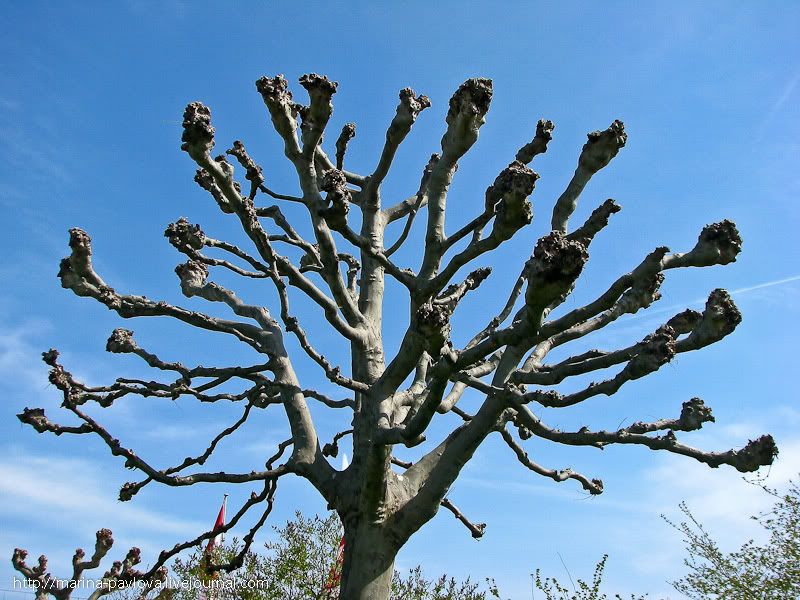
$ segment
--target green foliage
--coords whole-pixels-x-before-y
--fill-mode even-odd
[[[211,578],[205,571],[205,547],[197,547],[187,558],[174,560],[169,577],[175,582],[181,582],[185,585],[152,592],[147,596],[152,600],[241,600],[337,600],[339,590],[325,591],[337,555],[342,533],[339,517],[333,512],[326,519],[319,516],[307,518],[297,511],[294,520],[281,527],[274,527],[278,539],[265,544],[265,553],[247,552],[242,568],[230,574],[221,572],[214,577],[214,591],[202,590],[200,584],[210,582]],[[443,575],[434,581],[426,579],[421,567],[417,566],[404,577],[395,571],[392,583],[392,598],[398,600],[483,600],[500,597],[493,580],[487,580],[488,591],[479,591],[480,586],[469,579],[462,581]],[[241,543],[235,539],[215,550],[214,562],[228,562],[242,549]],[[134,589],[115,592],[113,600],[136,600]]]
[[[607,600],[608,596],[600,591],[603,574],[608,557],[606,553],[598,563],[595,568],[591,584],[579,578],[571,591],[554,577],[542,578],[540,570],[536,569],[534,581],[537,589],[544,593],[546,600]],[[630,595],[631,600],[645,600],[648,595],[640,596]],[[613,598],[617,600],[624,600],[620,594],[614,594]]]
[[[332,513],[324,519],[317,515],[312,518],[305,518],[298,510],[295,514],[295,520],[287,522],[283,528],[274,528],[279,537],[276,541],[266,543],[267,554],[263,559],[262,570],[265,576],[273,578],[277,598],[289,600],[303,600],[317,597],[325,587],[336,558],[342,534],[340,523],[336,514]],[[266,596],[271,600],[272,596]]]
[[[732,553],[724,553],[703,526],[692,514],[685,504],[681,503],[681,510],[688,520],[677,525],[665,520],[683,534],[689,557],[683,561],[690,573],[671,584],[677,591],[694,600],[721,599],[762,600],[784,600],[800,598],[800,488],[796,482],[792,482],[787,493],[782,496],[772,489],[761,486],[764,491],[775,498],[776,502],[770,511],[750,517],[760,524],[769,535],[769,540],[762,546],[750,540]]]
[[[402,578],[396,570],[392,582],[391,598],[398,600],[486,600],[488,592],[494,598],[500,598],[493,580],[486,580],[490,587],[489,592],[479,590],[479,584],[470,581],[469,577],[464,582],[458,582],[455,578],[444,575],[435,581],[425,579],[421,565],[411,570],[406,578]]]
[[[276,541],[266,542],[264,554],[249,551],[246,555],[243,567],[230,574],[220,573],[214,583],[216,587],[212,593],[207,592],[206,597],[215,600],[307,600],[331,597],[323,595],[331,569],[334,565],[341,534],[338,517],[332,513],[325,519],[318,516],[307,518],[297,511],[294,520],[281,527],[274,527],[277,537]],[[197,548],[186,560],[178,559],[173,563],[171,578],[182,581],[209,581],[205,571],[205,559],[204,548]],[[216,550],[215,562],[227,562],[241,550],[241,543],[236,539]],[[199,587],[173,591],[172,600],[197,600],[202,598]]]

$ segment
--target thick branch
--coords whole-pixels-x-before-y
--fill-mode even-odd
[[[401,235],[402,239],[408,235],[406,230],[409,230],[418,210],[427,204],[428,195],[428,183],[433,172],[440,158],[440,154],[434,153],[430,157],[421,177],[419,188],[416,194],[391,207],[384,210],[384,214],[387,224],[404,217],[408,215],[409,218],[405,226],[404,231],[405,235]],[[401,243],[398,240],[390,249],[387,253],[394,252]]]
[[[293,100],[285,79],[280,75],[274,78],[262,77],[256,82],[256,86],[270,112],[275,129],[284,140],[285,155],[294,165],[312,221],[315,235],[324,269],[322,273],[347,321],[353,327],[363,325],[363,319],[339,272],[338,263],[338,253],[324,214],[325,204],[320,195],[315,166],[316,157],[324,157],[326,164],[331,163],[317,146],[332,109],[330,100],[336,86],[324,77],[312,74],[301,78],[301,84],[308,90],[311,97],[311,107],[304,111],[304,147],[302,156],[297,143],[295,115],[300,108]],[[332,164],[328,170],[333,170]]]
[[[399,93],[400,101],[396,113],[386,133],[386,141],[379,162],[370,178],[370,186],[379,186],[386,176],[399,146],[410,131],[416,119],[420,113],[431,105],[430,100],[424,95],[416,96],[414,91],[410,88],[405,88]]]
[[[332,113],[333,108],[331,100],[339,83],[329,81],[326,76],[311,73],[301,76],[299,81],[309,94],[310,100],[310,107],[299,107],[299,111],[302,118],[302,127],[303,153],[305,159],[312,161],[318,145],[322,138],[324,130]]]
[[[443,252],[442,245],[445,239],[445,211],[447,190],[457,168],[458,161],[471,147],[477,141],[479,129],[483,123],[492,98],[492,82],[487,79],[469,79],[461,85],[451,99],[446,119],[448,127],[442,139],[442,154],[433,171],[428,182],[428,219],[424,255],[419,277],[424,281],[433,277],[438,269]]]
[[[486,190],[485,209],[484,213],[451,237],[442,241],[441,248],[443,253],[463,237],[471,233],[475,234],[465,249],[454,256],[440,274],[434,278],[427,289],[437,291],[447,284],[459,269],[483,254],[494,249],[512,237],[521,229],[532,221],[532,207],[528,198],[532,193],[539,175],[516,160],[499,174],[492,185]],[[491,233],[481,240],[480,233],[483,227],[494,216],[494,222]]]
[[[613,432],[601,431],[593,432],[585,428],[577,432],[564,432],[547,427],[525,407],[520,407],[515,420],[528,429],[535,435],[553,441],[565,444],[581,446],[586,445],[601,448],[612,443],[644,445],[654,450],[663,450],[688,456],[715,468],[723,464],[732,466],[742,473],[756,471],[760,466],[771,465],[778,452],[772,436],[766,435],[751,441],[742,449],[723,452],[707,452],[680,444],[671,430],[662,436],[653,437],[640,433],[632,433],[631,431],[652,430],[652,426],[634,424],[631,429],[625,428]],[[684,423],[694,425],[697,421],[687,421]]]
[[[184,143],[182,147],[211,178],[214,184],[224,197],[229,207],[239,218],[245,231],[256,247],[261,257],[269,265],[277,264],[279,272],[287,273],[293,285],[302,290],[325,310],[326,317],[337,330],[350,339],[357,339],[358,335],[351,327],[361,320],[341,278],[338,267],[338,258],[327,228],[315,221],[315,230],[322,253],[323,275],[337,302],[332,301],[309,282],[291,262],[275,253],[266,234],[258,220],[258,212],[250,198],[243,198],[233,180],[233,169],[223,156],[211,160],[210,151],[214,146],[213,129],[210,123],[210,111],[200,103],[193,103],[188,106],[184,115]],[[279,100],[271,99],[272,104],[280,104],[275,110],[282,116],[278,120],[285,129],[282,134],[289,135],[287,146],[292,146],[293,133],[292,123],[280,107],[287,99],[279,94]],[[307,185],[313,176],[300,158],[292,153],[298,174]],[[338,311],[337,303],[341,307],[347,321],[346,326],[336,318]],[[280,226],[287,224],[277,212],[272,215]],[[320,199],[315,183],[308,192]],[[276,84],[275,90],[279,90],[281,86]],[[235,252],[234,248],[225,248]],[[334,258],[330,260],[331,252]]]
[[[283,286],[279,281],[279,276],[286,276],[289,284],[302,291],[314,302],[323,309],[327,321],[341,334],[348,339],[358,339],[361,334],[340,317],[336,303],[321,291],[303,274],[303,270],[309,269],[301,258],[300,268],[295,267],[287,258],[273,253],[274,261],[270,267],[251,257],[234,245],[202,236],[205,245],[222,249],[246,261],[265,277],[273,280],[277,287]],[[170,240],[177,248],[192,258],[213,266],[219,264],[234,271],[239,272],[236,268],[204,256],[192,247],[174,242],[174,236],[170,229],[182,225],[180,220],[166,229]],[[318,247],[305,242],[299,244],[316,262],[320,261]],[[191,226],[199,230],[198,226]]]
[[[567,224],[570,217],[576,208],[578,197],[593,175],[608,164],[625,144],[627,140],[627,135],[624,130],[624,124],[616,119],[607,130],[588,133],[588,139],[581,152],[575,172],[566,189],[558,199],[554,207],[551,226],[553,231],[567,232]]]
[[[385,271],[391,275],[400,283],[411,291],[415,290],[415,279],[413,273],[406,269],[401,269],[390,260],[385,253],[375,249],[369,241],[356,233],[348,227],[343,227],[339,232],[348,241],[356,247],[362,250],[370,257],[376,260]]]
[[[548,143],[552,140],[552,133],[555,127],[552,121],[544,119],[540,119],[537,123],[534,139],[524,146],[517,152],[515,159],[525,164],[529,164],[535,156],[546,152]]]
[[[578,241],[588,247],[591,242],[597,234],[608,225],[610,216],[620,211],[621,207],[615,203],[614,199],[607,199],[604,203],[594,210],[590,216],[582,226],[575,230],[567,236],[568,239]]]
[[[634,313],[641,308],[646,307],[661,296],[657,293],[658,286],[663,278],[662,271],[675,268],[708,266],[716,264],[722,265],[734,262],[741,249],[741,238],[735,226],[731,221],[727,220],[704,227],[694,248],[688,253],[668,254],[669,248],[659,247],[651,253],[632,271],[620,277],[596,300],[557,319],[546,323],[541,327],[540,338],[545,339],[562,332],[580,323],[586,322],[604,311],[612,310],[616,313],[612,320],[623,314]]]

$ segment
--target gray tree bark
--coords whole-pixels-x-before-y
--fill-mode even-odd
[[[71,255],[62,261],[59,275],[63,288],[96,300],[123,318],[168,316],[198,328],[233,336],[264,357],[254,365],[186,367],[140,347],[129,330],[115,329],[106,347],[109,352],[134,354],[173,380],[148,381],[120,378],[110,385],[91,387],[75,379],[59,362],[55,349],[44,353],[52,382],[63,394],[63,407],[77,418],[79,425],[54,424],[40,408],[25,409],[18,418],[41,433],[95,435],[143,477],[122,487],[119,499],[129,501],[146,485],[186,486],[205,483],[262,485],[223,528],[231,530],[250,509],[262,511],[238,558],[210,569],[236,570],[268,515],[279,478],[290,473],[307,479],[340,515],[346,535],[340,597],[347,600],[388,599],[395,556],[404,543],[444,506],[476,538],[482,537],[486,524],[472,522],[447,496],[451,486],[484,439],[497,432],[523,467],[557,482],[574,480],[592,495],[603,492],[602,481],[573,471],[540,466],[526,452],[523,442],[533,436],[556,443],[602,448],[610,444],[635,444],[684,455],[714,467],[725,464],[747,473],[772,462],[777,450],[771,436],[762,436],[739,449],[713,453],[679,443],[677,433],[697,429],[715,418],[701,399],[684,401],[679,417],[635,424],[613,431],[563,431],[547,426],[528,405],[565,408],[598,396],[615,394],[625,383],[652,374],[679,353],[699,349],[730,335],[742,317],[725,290],[713,290],[703,313],[688,310],[674,316],[645,339],[619,350],[591,350],[550,365],[545,360],[552,349],[598,331],[618,318],[645,309],[660,298],[659,287],[669,269],[729,264],[741,250],[740,234],[729,220],[704,227],[693,249],[679,254],[659,246],[591,303],[551,316],[571,293],[588,260],[591,243],[621,208],[611,198],[594,210],[583,225],[570,232],[568,224],[591,177],[615,158],[628,139],[621,120],[588,135],[574,175],[552,209],[551,232],[537,240],[504,304],[460,349],[452,343],[450,319],[466,296],[490,277],[491,269],[474,263],[522,231],[534,218],[530,199],[539,176],[529,166],[553,139],[554,123],[540,119],[534,136],[486,189],[479,213],[459,230],[446,233],[447,193],[461,159],[477,141],[493,96],[490,79],[467,79],[450,99],[440,151],[427,161],[416,193],[385,205],[381,189],[399,147],[430,100],[404,88],[374,170],[366,176],[343,168],[356,127],[348,122],[336,141],[335,165],[321,147],[338,84],[313,73],[299,78],[310,99],[306,106],[295,101],[283,76],[261,78],[255,83],[297,176],[299,194],[291,195],[270,190],[261,168],[238,139],[226,153],[212,157],[216,137],[209,108],[195,101],[184,112],[182,148],[198,166],[195,179],[225,214],[238,219],[250,250],[208,236],[185,218],[169,225],[164,235],[188,260],[176,268],[183,294],[228,306],[230,320],[116,291],[93,270],[91,238],[81,229],[70,230]],[[88,403],[107,408],[129,395],[243,404],[243,417],[214,437],[204,451],[172,467],[156,467],[127,447],[82,408]],[[265,410],[281,405],[292,434],[260,470],[238,473],[202,471],[201,467],[223,439],[234,434],[252,412]],[[291,310],[290,298],[300,292],[313,302],[350,349],[349,375],[317,349]],[[383,342],[384,291],[387,275],[407,292],[407,327],[398,351],[387,358]],[[213,268],[274,285],[280,305],[275,316],[265,307],[247,303],[230,290],[209,280]],[[312,388],[295,371],[283,336],[293,334],[304,352],[347,397],[336,400]],[[459,425],[414,463],[395,455],[424,442],[430,423],[447,412],[459,417]],[[391,257],[407,240],[418,215],[427,214],[420,266],[415,270],[397,265]],[[347,412],[349,427],[321,445],[308,403]],[[258,205],[261,197],[306,206],[313,239],[304,239],[286,218],[278,205]],[[567,378],[617,367],[616,374],[575,393],[562,394],[553,388]],[[162,553],[141,577],[152,581],[175,554],[218,533],[208,532]],[[339,472],[329,461],[344,436],[352,435],[353,464]],[[468,389],[485,397],[474,415],[462,410],[458,402]],[[15,553],[15,567],[29,578],[40,577]],[[360,230],[350,228],[350,212],[361,211]],[[238,381],[241,392],[218,391],[219,385]],[[237,181],[229,157],[244,170],[244,182]],[[337,249],[343,241],[353,247],[354,255]]]

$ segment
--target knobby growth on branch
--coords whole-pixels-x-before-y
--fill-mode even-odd
[[[203,483],[260,485],[226,527],[231,529],[251,507],[261,512],[237,560],[211,569],[235,569],[269,513],[278,479],[290,473],[307,479],[340,516],[346,530],[341,592],[343,598],[386,598],[396,550],[443,506],[478,539],[486,525],[473,523],[448,497],[449,489],[482,441],[496,432],[525,469],[558,482],[574,480],[592,495],[603,492],[603,482],[572,470],[539,465],[523,446],[529,438],[601,449],[610,444],[633,444],[684,455],[714,467],[725,464],[745,473],[771,463],[778,450],[768,434],[737,450],[707,451],[683,444],[677,435],[715,420],[709,407],[698,397],[684,402],[679,415],[613,430],[562,431],[547,424],[535,408],[564,408],[616,392],[628,382],[656,372],[679,353],[701,349],[731,334],[742,318],[726,290],[712,290],[703,311],[681,311],[639,342],[618,350],[593,350],[548,363],[549,352],[650,306],[660,298],[659,288],[668,270],[731,264],[742,248],[737,227],[728,220],[704,226],[694,247],[683,253],[657,247],[589,304],[555,314],[574,288],[589,259],[591,244],[621,209],[611,198],[600,204],[580,227],[568,227],[592,175],[610,164],[628,140],[622,121],[615,120],[606,130],[591,132],[579,155],[575,173],[552,208],[551,231],[536,241],[503,305],[460,347],[452,341],[451,319],[467,296],[491,276],[491,253],[533,222],[533,191],[539,175],[529,166],[551,143],[555,124],[545,119],[479,198],[461,204],[477,208],[474,218],[453,233],[446,226],[448,191],[462,158],[477,141],[492,99],[492,81],[480,78],[466,80],[450,99],[440,149],[423,165],[421,180],[406,197],[385,201],[381,188],[402,142],[431,100],[404,88],[373,171],[363,175],[347,168],[347,151],[355,136],[355,125],[347,122],[336,139],[333,161],[323,149],[323,137],[331,117],[337,83],[314,73],[299,78],[309,103],[296,102],[284,76],[262,77],[255,84],[297,177],[298,191],[288,194],[271,190],[264,171],[239,139],[215,157],[216,134],[208,107],[195,101],[185,108],[181,149],[197,164],[195,179],[225,214],[240,221],[245,245],[214,239],[184,217],[166,227],[165,237],[187,260],[175,269],[183,295],[225,305],[231,316],[223,318],[115,290],[94,270],[89,234],[78,228],[70,230],[70,252],[58,271],[62,286],[80,296],[93,298],[124,318],[168,316],[190,326],[234,337],[255,351],[253,364],[209,367],[171,362],[140,346],[127,328],[113,331],[106,350],[135,355],[164,376],[160,382],[121,378],[106,386],[89,386],[77,380],[59,363],[56,350],[44,353],[52,382],[63,394],[63,408],[77,417],[77,425],[54,424],[40,408],[25,409],[18,417],[41,433],[94,435],[142,476],[121,489],[120,500],[130,500],[146,485],[188,486]],[[89,413],[135,395],[175,400],[186,397],[203,402],[237,402],[243,406],[241,418],[215,436],[201,453],[173,466],[156,466],[115,437]],[[234,434],[251,413],[280,405],[292,433],[262,469],[239,473],[205,471],[201,468],[225,438]],[[292,297],[302,293],[350,348],[351,364],[334,365],[292,311]],[[391,306],[407,306],[408,322],[398,352],[387,358],[382,344],[385,276],[399,282],[406,296]],[[276,291],[280,304],[270,310],[213,281],[212,273],[220,270],[264,282]],[[308,385],[311,374],[297,374],[285,342],[289,334],[345,398],[332,398]],[[346,412],[348,425],[330,441],[320,441],[308,405],[313,402]],[[448,413],[458,416],[456,427],[414,462],[394,455],[426,441],[428,426]],[[424,213],[424,246],[415,269],[391,260]],[[563,395],[554,387],[567,379],[609,369],[613,374],[578,391]],[[303,205],[313,237],[303,238],[282,212],[281,202]],[[344,472],[329,464],[345,435],[352,438],[353,462]],[[213,535],[211,531],[161,554],[149,576],[174,554]],[[458,405],[468,389],[483,400],[472,414]]]

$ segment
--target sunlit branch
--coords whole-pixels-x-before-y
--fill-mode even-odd
[[[766,435],[751,441],[741,449],[722,452],[707,452],[680,444],[671,429],[663,436],[649,436],[643,433],[635,433],[631,431],[652,431],[652,427],[637,423],[633,425],[632,429],[626,428],[611,432],[603,431],[591,431],[585,428],[577,432],[564,432],[547,427],[526,407],[520,405],[515,422],[525,427],[534,435],[553,441],[569,445],[602,447],[612,444],[632,444],[643,445],[654,450],[662,450],[687,456],[716,468],[725,463],[742,472],[753,472],[761,466],[770,464],[778,452],[773,437]]]
[[[378,187],[388,173],[395,155],[399,146],[410,131],[419,114],[431,105],[430,100],[424,95],[417,96],[411,88],[405,88],[399,93],[400,101],[396,113],[386,133],[386,141],[377,166],[370,178],[370,185]]]
[[[566,233],[568,220],[576,208],[578,197],[594,174],[607,165],[617,154],[621,148],[625,146],[627,139],[623,123],[616,119],[607,130],[588,133],[588,139],[581,152],[575,172],[566,189],[557,200],[554,207],[551,226],[552,230]]]

